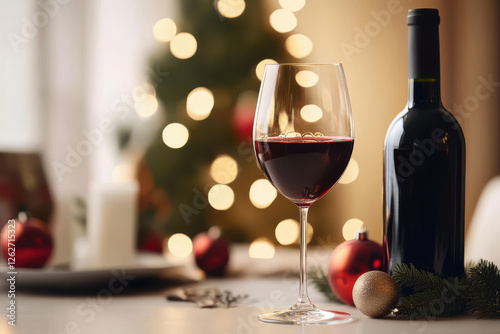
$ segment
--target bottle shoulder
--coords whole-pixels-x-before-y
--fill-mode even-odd
[[[429,108],[420,108],[416,107],[410,108],[407,107],[397,115],[391,123],[388,129],[385,140],[385,146],[390,145],[399,146],[407,142],[410,146],[416,139],[420,140],[434,137],[437,133],[442,134],[456,142],[460,145],[465,145],[465,140],[463,132],[459,123],[453,115],[443,107]]]

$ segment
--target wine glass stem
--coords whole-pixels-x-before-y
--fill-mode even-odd
[[[299,307],[304,307],[308,308],[313,307],[308,296],[307,285],[307,226],[308,206],[299,206],[300,218],[300,274],[299,295],[296,306]]]

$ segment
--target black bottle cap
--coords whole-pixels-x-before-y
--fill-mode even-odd
[[[420,8],[418,9],[410,9],[408,12],[407,23],[408,25],[419,24],[423,23],[426,24],[440,24],[439,10],[432,8]]]

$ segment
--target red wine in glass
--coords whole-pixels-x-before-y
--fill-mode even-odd
[[[296,204],[301,205],[310,205],[329,191],[337,182],[343,173],[350,159],[354,142],[353,138],[332,137],[278,138],[263,140],[256,140],[254,144],[257,160],[262,170],[268,179],[278,190],[284,196]]]

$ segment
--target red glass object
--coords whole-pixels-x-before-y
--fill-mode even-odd
[[[15,262],[11,263],[14,267],[27,268],[42,268],[51,256],[53,248],[53,240],[49,229],[45,223],[38,219],[34,218],[27,218],[24,222],[16,218],[13,224],[9,222],[2,228],[0,239],[2,253],[6,262],[9,258],[13,258]],[[9,230],[14,232],[8,232]]]
[[[229,245],[226,240],[221,237],[218,229],[211,228],[208,232],[203,232],[197,235],[193,240],[193,245],[196,264],[201,269],[209,276],[222,276],[224,273],[229,260]]]
[[[328,279],[330,287],[336,296],[343,302],[350,305],[354,305],[352,294],[353,287],[359,276],[366,272],[373,270],[382,270],[383,253],[383,249],[381,245],[368,239],[367,231],[362,230],[357,232],[356,239],[343,242],[336,247],[330,258],[328,273]]]

